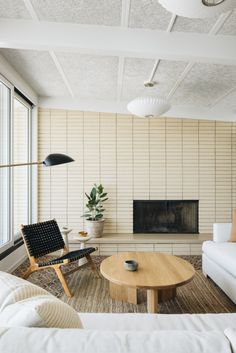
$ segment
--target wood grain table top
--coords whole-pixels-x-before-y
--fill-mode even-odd
[[[162,253],[140,252],[125,252],[116,254],[105,259],[102,263],[100,269],[103,276],[111,282],[116,284],[130,287],[150,289],[161,289],[177,287],[189,282],[194,277],[195,271],[192,265],[188,262],[178,257],[171,255]],[[124,260],[134,260],[138,262],[139,266],[137,271],[127,271],[124,267]]]

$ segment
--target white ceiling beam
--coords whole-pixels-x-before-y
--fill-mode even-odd
[[[49,53],[54,64],[63,81],[71,96],[74,97],[74,94],[72,89],[67,78],[63,69],[59,61],[58,60],[54,51],[50,50]],[[40,22],[39,18],[31,2],[31,0],[23,0],[27,9],[29,12],[34,22],[39,24]]]
[[[120,101],[122,96],[123,83],[124,73],[124,65],[125,59],[123,55],[120,55],[119,58],[118,68],[117,75],[117,101]],[[122,4],[121,23],[121,27],[126,28],[128,27],[129,22],[130,4],[130,0],[122,0]]]
[[[204,34],[187,33],[177,32],[168,33],[161,31],[112,27],[57,23],[53,22],[45,22],[35,23],[34,21],[22,20],[5,20],[0,20],[0,47],[6,48],[76,52],[98,55],[108,55],[129,57],[152,58],[156,58],[174,60],[185,60],[199,62],[207,62],[236,65],[236,36],[211,36]]]
[[[122,114],[130,114],[127,109],[127,102],[123,101],[104,101],[92,99],[90,100],[75,99],[71,98],[53,97],[39,97],[39,106],[43,108],[47,108],[75,110],[87,111],[100,112],[104,112]],[[235,121],[236,115],[232,110],[226,110],[225,108],[213,110],[206,107],[196,106],[172,106],[170,110],[164,115],[167,117],[171,117],[193,119],[207,120],[230,121]]]

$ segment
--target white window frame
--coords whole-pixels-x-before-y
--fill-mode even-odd
[[[16,99],[23,105],[28,109],[27,126],[27,160],[24,162],[32,162],[33,154],[33,126],[32,122],[33,114],[33,109],[31,105],[23,98],[18,94],[19,93],[14,92],[13,103],[15,98]],[[31,166],[27,166],[27,194],[28,198],[27,203],[28,213],[27,217],[28,219],[27,223],[29,224],[33,222],[33,213],[34,215],[33,208],[33,167]],[[19,231],[13,235],[14,240],[20,239],[21,235],[20,228]],[[12,225],[14,225],[14,202],[12,205]],[[12,181],[14,185],[14,170],[13,168],[12,173],[13,174]],[[15,120],[14,111],[14,107],[13,110],[13,127],[14,127],[14,118]],[[13,135],[13,145],[14,143],[14,128],[13,129],[12,127]],[[14,187],[13,189],[13,199],[14,197]],[[14,160],[14,164],[15,163],[19,162]]]
[[[28,162],[37,160],[37,107],[33,107],[22,97],[14,91],[14,86],[5,77],[0,74],[0,81],[10,90],[9,115],[7,130],[8,130],[8,154],[6,164],[13,164],[13,159],[14,129],[14,99],[17,99],[29,109],[28,118]],[[14,168],[7,168],[8,180],[8,204],[7,206],[8,210],[7,214],[8,222],[8,242],[0,246],[0,254],[14,246],[14,242],[21,237],[20,231],[14,234],[14,198],[14,191],[13,178]],[[27,181],[28,189],[28,222],[32,223],[37,221],[37,166],[28,166],[28,183]]]
[[[8,210],[7,214],[8,222],[8,235],[9,241],[6,243],[0,246],[0,253],[4,252],[6,250],[14,245],[13,229],[12,214],[12,206],[13,198],[12,189],[13,185],[12,180],[12,173],[11,168],[7,168],[8,182],[8,202],[7,206]],[[7,163],[10,164],[12,163],[12,127],[13,109],[13,105],[14,87],[5,77],[0,74],[0,80],[10,91],[9,112],[9,117],[7,129],[8,131],[8,150]]]

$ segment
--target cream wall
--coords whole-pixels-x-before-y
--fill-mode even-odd
[[[212,232],[212,222],[227,222],[231,220],[231,213],[232,207],[236,207],[236,124],[232,123],[199,120],[165,118],[151,119],[143,119],[127,115],[39,109],[39,159],[43,160],[47,154],[54,152],[66,153],[75,159],[75,163],[49,168],[39,168],[39,220],[46,220],[55,217],[62,226],[66,224],[78,230],[83,229],[83,219],[84,191],[89,192],[94,182],[103,184],[109,195],[109,200],[106,204],[106,233],[132,233],[132,199],[199,199],[199,210],[200,232],[205,233]]]

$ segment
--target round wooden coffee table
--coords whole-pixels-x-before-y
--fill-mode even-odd
[[[105,259],[101,264],[100,270],[102,275],[109,280],[110,292],[111,299],[126,301],[137,305],[137,288],[147,289],[147,308],[149,313],[156,313],[158,310],[158,302],[174,298],[176,295],[176,288],[187,283],[193,279],[195,271],[192,265],[188,262],[178,257],[167,254],[161,253],[135,252],[127,252],[123,253],[119,253]],[[133,260],[137,261],[139,265],[138,270],[133,272],[125,270],[123,264],[125,260]]]

